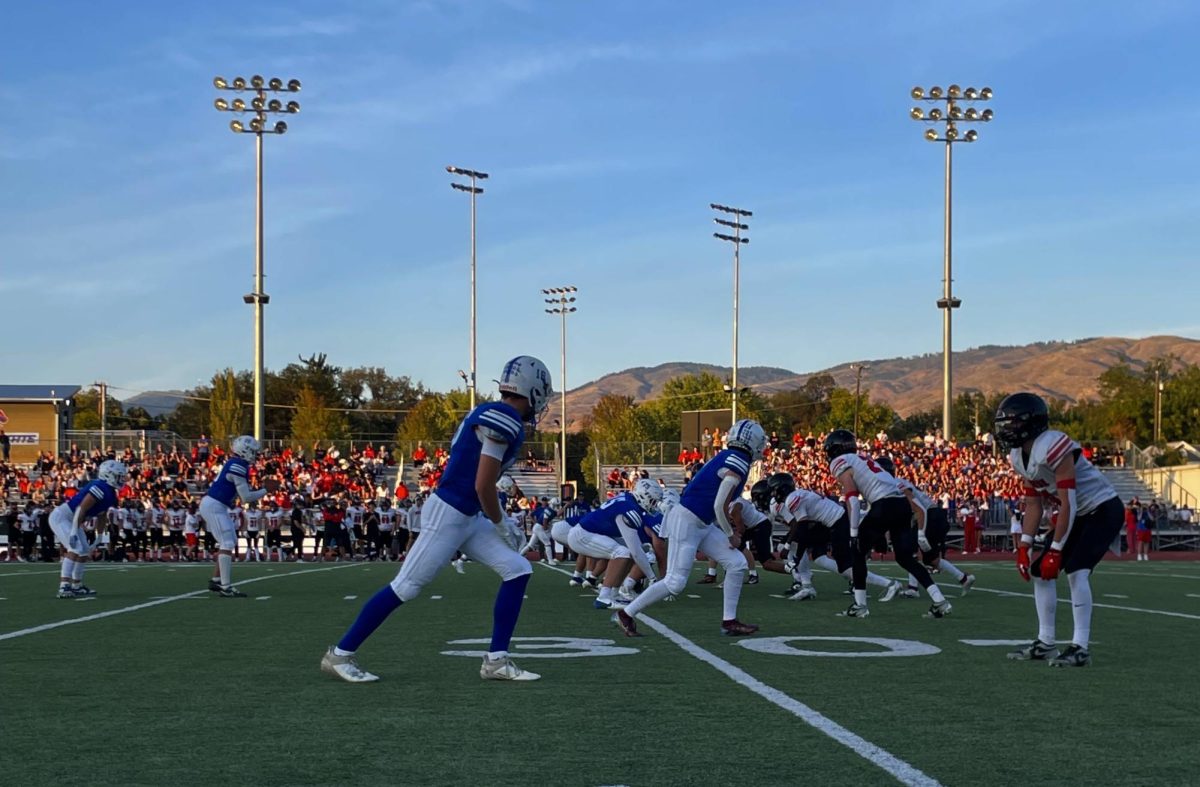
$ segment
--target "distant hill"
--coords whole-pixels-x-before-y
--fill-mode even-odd
[[[1093,338],[1070,342],[1046,342],[1020,346],[985,346],[954,353],[955,392],[974,389],[984,392],[1028,390],[1072,402],[1098,397],[1097,376],[1107,369],[1122,362],[1138,369],[1156,357],[1174,354],[1187,363],[1200,364],[1200,341],[1168,335],[1141,339]],[[863,374],[862,387],[869,389],[872,400],[886,402],[902,415],[941,406],[941,354],[936,353],[920,356],[862,361],[870,367]],[[575,431],[603,394],[631,395],[637,402],[655,397],[671,377],[707,371],[726,379],[731,367],[685,362],[671,362],[652,367],[639,367],[609,374],[569,392],[567,421]],[[841,387],[853,388],[855,373],[848,363],[815,372],[799,373],[776,367],[739,367],[739,383],[766,393],[800,387],[814,374],[829,373]],[[548,411],[557,412],[557,396]]]
[[[182,397],[187,395],[185,391],[171,390],[167,391],[149,391],[138,394],[123,401],[122,405],[125,410],[135,407],[140,407],[146,410],[150,416],[154,416],[170,414],[183,401]]]

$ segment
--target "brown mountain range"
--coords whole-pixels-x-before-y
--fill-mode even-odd
[[[1173,355],[1190,364],[1200,363],[1200,341],[1174,336],[1157,336],[1140,339],[1114,338],[1092,338],[1069,342],[1048,342],[1019,346],[984,346],[954,353],[955,392],[976,389],[985,393],[1001,391],[1028,390],[1071,402],[1098,397],[1097,377],[1107,369],[1122,362],[1138,369],[1157,357]],[[941,406],[941,354],[920,356],[862,361],[870,367],[864,371],[862,384],[873,400],[889,403],[901,416]],[[707,371],[726,379],[731,368],[702,363],[672,362],[652,367],[639,367],[609,374],[569,392],[567,420],[572,431],[578,430],[601,396],[609,393],[628,395],[640,402],[655,397],[670,378]],[[739,382],[765,393],[801,387],[813,374],[829,373],[841,387],[854,388],[855,374],[849,363],[806,374],[775,367],[739,367]],[[549,408],[550,419],[558,410],[557,396]]]

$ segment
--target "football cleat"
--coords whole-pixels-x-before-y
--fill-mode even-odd
[[[950,614],[952,610],[952,606],[949,601],[945,600],[941,602],[932,604],[926,614],[927,617],[934,618],[942,618]]]
[[[244,598],[248,595],[232,586],[228,587],[221,587],[219,591],[219,596],[229,598]]]
[[[1084,667],[1089,665],[1091,660],[1089,651],[1075,644],[1071,644],[1064,649],[1059,655],[1050,659],[1049,664],[1053,667]]]
[[[791,595],[796,593],[800,591],[804,586],[800,581],[794,581],[786,592],[786,595]]]
[[[756,574],[750,574],[746,580],[746,584],[754,585],[759,583],[759,576]]]
[[[599,584],[599,577],[589,577],[584,580],[588,587],[593,588],[597,588]]]
[[[60,599],[71,599],[76,598],[76,592],[70,587],[60,587],[55,596]]]
[[[210,578],[208,585],[208,590],[212,592],[221,592],[221,586],[220,581],[216,579]]]
[[[962,595],[966,595],[966,594],[976,582],[976,577],[972,574],[965,574],[959,583],[961,588]]]
[[[97,592],[82,584],[73,588],[74,593],[78,597],[91,597],[97,595]]]
[[[840,617],[865,618],[869,615],[869,610],[867,606],[854,603],[852,603],[846,610],[836,615]]]
[[[379,677],[364,670],[358,665],[354,654],[342,656],[336,655],[331,645],[322,657],[320,665],[321,671],[328,673],[349,682],[356,683],[378,681]]]
[[[465,574],[464,566],[462,559],[452,561],[452,565],[458,574]]]
[[[723,621],[721,625],[721,634],[724,636],[745,636],[753,634],[759,630],[759,625],[743,623],[735,619]]]
[[[584,584],[584,579],[581,577],[572,577],[569,582],[569,587],[582,587]]]
[[[593,605],[595,609],[610,610],[624,609],[625,604],[618,600],[616,601],[603,601],[599,599],[595,599]]]
[[[626,613],[623,609],[619,609],[615,613],[612,618],[622,630],[627,637],[641,637],[643,636],[637,629],[636,623],[633,617]]]
[[[633,601],[636,597],[634,592],[629,589],[622,587],[617,591],[616,598],[618,602],[628,603]]]
[[[920,589],[912,586],[908,586],[900,590],[898,594],[901,598],[905,598],[910,599],[919,598],[920,594]]]
[[[491,659],[485,655],[480,670],[480,677],[486,680],[533,681],[538,680],[541,676],[535,673],[521,669],[507,656],[497,659]]]
[[[901,582],[893,580],[879,597],[879,602],[884,603],[889,602],[894,599],[903,587]]]
[[[815,599],[818,594],[814,587],[810,586],[802,586],[796,592],[788,597],[789,600],[800,601]]]
[[[1007,658],[1012,660],[1033,661],[1031,660],[1043,661],[1059,656],[1056,647],[1048,644],[1036,639],[1028,646],[1014,651],[1007,652]]]
[[[701,585],[708,584],[716,584],[717,581],[715,575],[707,574],[698,580],[695,584]]]

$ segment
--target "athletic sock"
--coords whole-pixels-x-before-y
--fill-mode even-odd
[[[598,600],[602,602],[611,602],[614,589],[603,585],[600,589]]]
[[[866,584],[881,587],[890,587],[893,581],[880,575],[868,571],[866,580]]]
[[[629,590],[633,590],[636,584],[634,580],[630,577],[626,576],[622,583],[622,588]]]
[[[737,570],[727,571],[723,585],[723,620],[736,620],[738,605],[743,584],[746,574],[745,570]]]
[[[839,574],[843,572],[838,571],[837,564],[832,558],[827,555],[823,555],[811,560],[812,564],[831,572],[835,574]],[[850,568],[843,574],[848,577],[850,576]]]
[[[939,563],[939,569],[947,573],[956,580],[961,581],[965,576],[964,572],[956,567],[949,561],[943,558]]]
[[[920,585],[916,577],[910,572],[908,574],[907,583],[908,587],[915,588],[919,587]]]
[[[1068,575],[1068,581],[1070,586],[1074,627],[1072,643],[1086,650],[1088,646],[1090,635],[1090,627],[1093,604],[1093,598],[1090,586],[1090,570],[1084,569]]]
[[[355,652],[361,645],[383,622],[391,613],[403,603],[389,583],[380,590],[364,605],[355,621],[340,641],[335,649],[335,654],[340,656],[349,655]]]
[[[935,604],[939,604],[945,602],[945,597],[937,584],[931,584],[925,589],[931,599]]]
[[[82,561],[74,561],[72,574],[73,584],[78,585],[82,584],[83,574],[84,576],[84,570],[86,566],[86,562],[81,560]]]
[[[655,583],[638,596],[633,602],[626,607],[625,612],[631,617],[636,615],[649,606],[670,596],[671,592],[668,588],[667,582],[665,579]]]
[[[507,651],[521,610],[526,587],[532,574],[524,574],[502,583],[495,602],[493,616],[493,630],[490,647],[490,652]]]
[[[586,573],[586,579],[591,580],[595,579],[595,575],[593,571],[591,570],[587,570]]]
[[[748,573],[749,573],[749,576],[757,577],[758,573],[756,569],[750,569]]]
[[[576,572],[573,572],[572,579],[578,579],[582,580],[584,577],[584,575],[578,571],[574,571]]]
[[[1038,620],[1038,639],[1049,646],[1055,644],[1055,627],[1056,585],[1053,580],[1043,580],[1036,577],[1032,579]]]
[[[232,556],[224,553],[218,555],[218,564],[220,579],[220,584],[224,587],[230,587],[231,583],[231,578]]]
[[[716,568],[711,567],[707,569],[707,575],[710,576],[716,577],[718,572]]]
[[[853,592],[855,604],[859,606],[866,606],[867,602],[866,591],[864,590],[855,589]]]
[[[60,577],[62,580],[62,586],[68,586],[73,578],[75,561],[69,558],[63,558],[60,573]]]

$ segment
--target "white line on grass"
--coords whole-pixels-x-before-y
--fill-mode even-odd
[[[65,626],[114,616],[206,594],[211,591],[205,589],[149,601],[144,603],[76,618],[59,621],[1,634],[0,641],[8,640]],[[247,579],[240,582],[239,585],[303,574],[335,570],[352,567],[360,564],[346,564],[316,569],[310,569]]]
[[[1160,615],[1195,620],[1200,620],[1200,615],[1189,614],[1169,611],[1140,608],[1094,602],[1094,607],[1120,610],[1148,614]],[[1009,597],[1032,598],[1034,594],[1000,590],[976,586],[971,590]],[[1058,599],[1059,604],[1071,604],[1070,599]]]
[[[670,640],[690,655],[708,664],[738,684],[799,718],[810,726],[847,747],[852,751],[885,771],[905,785],[920,785],[924,787],[940,787],[940,783],[915,767],[866,740],[801,702],[764,683],[740,668],[708,651],[653,618],[641,614],[639,619],[656,632]],[[542,565],[547,569],[570,575],[564,569]]]

